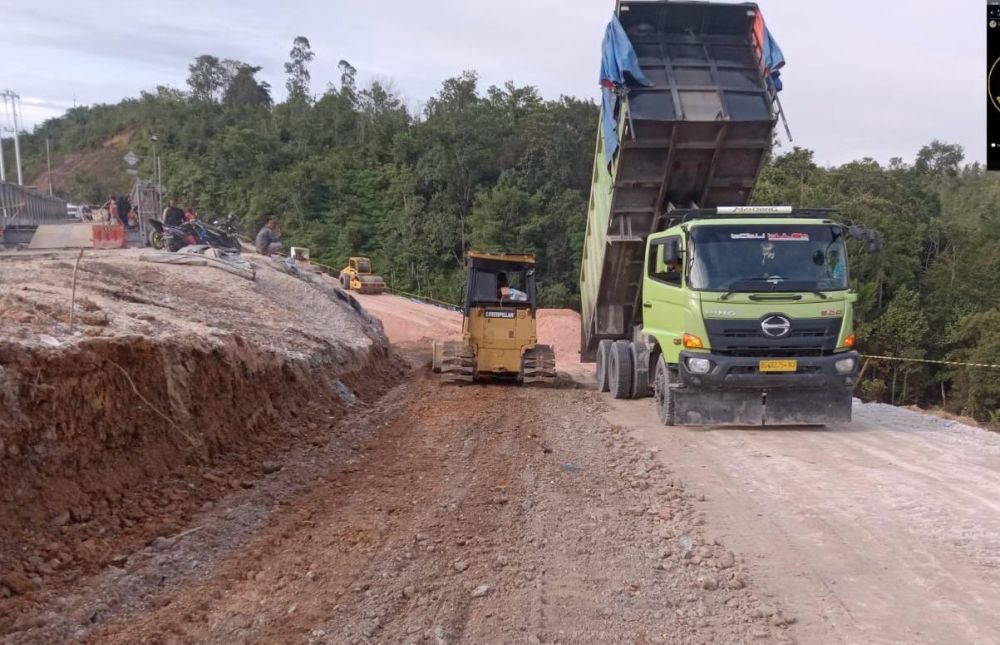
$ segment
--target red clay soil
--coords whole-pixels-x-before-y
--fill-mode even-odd
[[[55,155],[52,161],[51,174],[47,169],[43,169],[34,177],[32,185],[36,186],[47,187],[51,178],[53,190],[58,193],[62,193],[73,188],[75,178],[80,177],[95,179],[104,178],[102,184],[109,189],[117,187],[126,188],[131,186],[133,178],[126,174],[122,159],[129,148],[129,133],[122,133],[106,140],[100,148],[88,151]]]
[[[558,368],[568,370],[580,365],[579,350],[580,346],[581,324],[580,314],[574,311],[566,309],[540,309],[537,314],[538,326],[537,331],[540,343],[551,345],[554,349]]]
[[[284,460],[282,470],[204,510],[178,538],[156,542],[90,580],[87,587],[29,618],[13,642],[61,641],[68,637],[95,644],[168,643],[309,643],[320,645],[387,643],[700,643],[782,642],[789,619],[762,602],[746,575],[745,563],[701,529],[695,501],[657,458],[601,419],[602,401],[595,392],[576,389],[444,385],[423,369],[349,424],[370,435],[347,460],[323,447]],[[266,521],[247,531],[261,510]],[[310,483],[290,492],[296,480]]]
[[[320,431],[355,403],[376,398],[403,368],[390,355],[382,329],[321,277],[308,282],[284,274],[260,260],[255,283],[212,268],[142,264],[133,252],[94,252],[79,263],[75,330],[68,327],[73,263],[60,256],[5,256],[0,264],[0,476],[0,637],[27,605],[51,590],[105,566],[120,554],[180,527],[207,501],[243,483],[247,475],[266,469],[267,460],[285,450],[294,435]]]
[[[358,299],[370,313],[380,319],[390,340],[399,345],[429,343],[434,339],[455,339],[461,336],[461,314],[455,311],[388,294],[376,295],[357,295]],[[537,314],[539,343],[551,345],[556,353],[557,370],[565,371],[579,370],[580,316],[577,312],[566,309],[540,309]]]

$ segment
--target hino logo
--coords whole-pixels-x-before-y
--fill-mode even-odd
[[[766,318],[761,321],[761,330],[766,336],[774,338],[782,338],[788,335],[791,331],[792,326],[789,319],[781,315],[773,315]]]

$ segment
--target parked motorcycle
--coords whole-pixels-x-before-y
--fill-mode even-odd
[[[207,239],[205,242],[217,248],[226,249],[230,249],[238,253],[242,251],[242,246],[239,240],[237,228],[237,220],[235,215],[231,213],[224,219],[217,219],[212,221],[211,226],[205,226]]]
[[[242,248],[235,230],[235,217],[232,222],[228,218],[219,225],[208,225],[197,220],[186,221],[178,226],[170,226],[156,219],[150,219],[149,223],[152,228],[149,235],[149,243],[154,249],[175,252],[186,246],[197,245],[206,245],[227,253],[240,253]]]
[[[178,226],[170,226],[156,219],[149,219],[151,229],[148,236],[148,240],[151,247],[157,250],[167,250],[174,253],[185,246],[199,244],[199,239],[192,227],[187,226],[191,222],[186,222]]]

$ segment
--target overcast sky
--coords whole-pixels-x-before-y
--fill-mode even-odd
[[[337,62],[345,58],[358,69],[360,80],[391,80],[410,106],[419,107],[447,78],[469,68],[479,72],[484,87],[509,80],[537,86],[547,99],[563,94],[596,98],[600,43],[614,0],[329,0],[324,3],[302,0],[178,1],[0,0],[0,89],[12,89],[22,95],[24,118],[29,127],[74,105],[116,101],[162,84],[184,87],[189,61],[201,53],[242,60],[265,68],[260,76],[271,84],[279,101],[285,94],[282,67],[295,35],[308,36],[316,56],[311,68],[314,94],[338,79]],[[964,145],[968,160],[983,160],[985,130],[985,3],[981,0],[842,0],[836,3],[799,0],[762,0],[759,4],[787,59],[782,98],[796,144],[815,150],[819,162],[836,164],[870,155],[883,162],[897,155],[911,161],[919,147],[935,138]]]

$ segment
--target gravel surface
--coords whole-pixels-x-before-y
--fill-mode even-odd
[[[766,599],[780,604],[800,620],[789,631],[803,643],[995,643],[1000,626],[996,607],[1000,605],[1000,504],[993,493],[1000,489],[1000,435],[927,414],[885,405],[856,403],[853,424],[822,428],[720,429],[666,428],[658,425],[650,401],[609,402],[608,419],[627,428],[649,447],[658,449],[700,499],[708,529],[747,557],[751,573]]]
[[[41,626],[11,641],[72,636],[96,643],[170,642],[441,643],[530,642],[541,643],[680,643],[782,641],[793,618],[758,598],[740,557],[706,534],[690,494],[652,452],[601,419],[602,402],[592,391],[491,386],[447,387],[422,370],[350,425],[368,439],[360,444],[355,458],[344,460],[334,449],[317,451],[310,462],[291,454],[275,480],[223,500],[191,522],[201,529],[186,537],[152,545],[123,561],[120,569],[94,578],[86,592],[67,601],[73,610],[40,615]],[[273,509],[262,524],[252,509],[270,504]],[[293,488],[313,476],[311,487]]]

